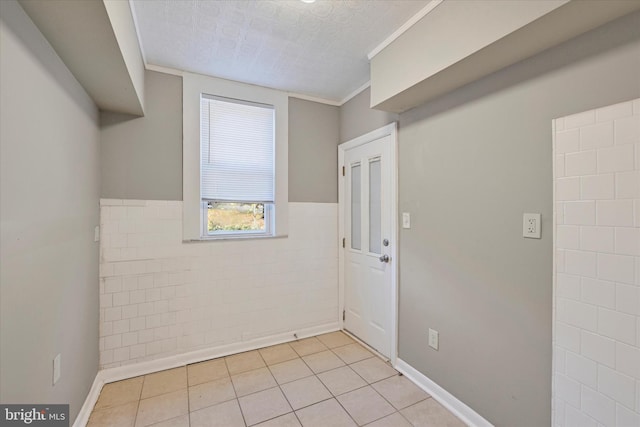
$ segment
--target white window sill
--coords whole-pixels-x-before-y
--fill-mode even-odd
[[[245,236],[235,235],[230,235],[228,236],[204,236],[198,239],[188,240],[183,240],[183,243],[196,243],[201,242],[224,241],[250,240],[276,239],[288,238],[288,235],[249,235]]]

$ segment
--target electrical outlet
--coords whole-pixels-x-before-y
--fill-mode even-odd
[[[439,335],[438,331],[432,330],[434,329],[429,328],[429,332],[428,341],[429,346],[436,350],[438,350],[439,344]]]
[[[541,215],[534,213],[524,213],[523,216],[523,237],[530,238],[541,239]]]
[[[61,376],[61,354],[57,354],[53,360],[53,385],[55,385],[59,380]]]

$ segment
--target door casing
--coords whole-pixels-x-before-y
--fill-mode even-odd
[[[339,271],[339,321],[342,329],[344,329],[343,313],[345,309],[345,250],[342,246],[343,238],[345,238],[345,179],[343,172],[345,153],[348,150],[387,136],[391,138],[391,156],[390,160],[391,170],[391,193],[390,197],[391,207],[391,229],[390,242],[392,298],[390,302],[391,306],[391,331],[390,335],[391,343],[390,362],[395,366],[398,348],[398,234],[398,207],[397,192],[398,175],[397,152],[398,148],[397,139],[397,121],[385,126],[343,143],[338,146],[338,160],[339,232]]]

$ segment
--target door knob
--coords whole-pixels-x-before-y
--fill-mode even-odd
[[[383,262],[388,263],[390,261],[390,257],[387,255],[385,254],[379,257],[380,262]]]

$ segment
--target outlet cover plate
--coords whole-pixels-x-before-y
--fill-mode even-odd
[[[537,213],[523,213],[523,237],[528,238],[541,239],[541,214]]]

